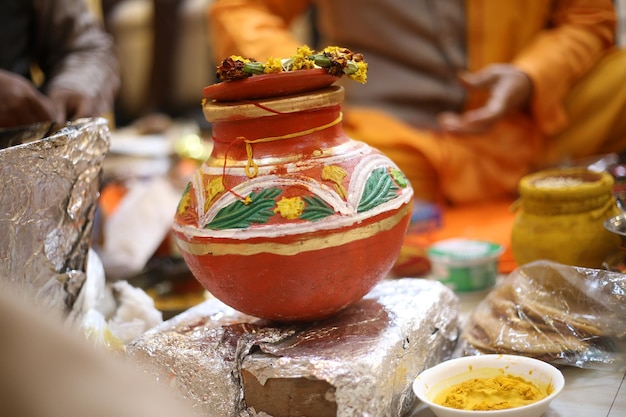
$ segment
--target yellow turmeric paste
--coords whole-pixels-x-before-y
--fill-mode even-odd
[[[518,407],[532,403],[546,397],[551,392],[551,385],[542,389],[538,388],[535,384],[520,377],[511,375],[500,375],[493,377],[471,379],[444,389],[435,397],[434,402],[443,406],[466,410],[497,410]]]

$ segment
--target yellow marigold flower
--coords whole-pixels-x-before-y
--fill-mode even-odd
[[[239,61],[245,63],[251,62],[251,60],[247,58],[243,58],[242,56],[235,55],[231,55],[229,58],[234,61]]]
[[[363,84],[365,84],[367,80],[367,73],[368,65],[366,62],[362,61],[353,61],[357,68],[357,69],[354,73],[346,75],[350,78],[354,80]]]
[[[282,72],[282,60],[279,58],[274,58],[270,57],[265,64],[264,73],[273,73]]]
[[[327,46],[321,51],[322,53],[337,54],[341,53],[346,49],[338,46]]]
[[[302,198],[298,196],[290,198],[286,198],[284,197],[276,203],[277,207],[274,211],[274,213],[279,213],[283,218],[291,220],[299,218],[302,214],[304,209],[305,204]]]
[[[304,46],[301,46],[296,49],[296,53],[294,57],[300,57],[307,58],[315,53],[315,51],[307,45],[302,45]]]
[[[292,67],[293,70],[304,69],[312,69],[315,65],[313,61],[308,58],[313,55],[315,51],[306,45],[298,47],[295,55],[293,56]]]
[[[224,186],[222,181],[222,177],[215,177],[207,184],[206,189],[205,211],[208,210],[210,204],[215,197],[219,194],[224,191]]]

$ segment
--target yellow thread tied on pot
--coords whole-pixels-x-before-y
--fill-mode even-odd
[[[258,165],[254,161],[253,156],[252,145],[258,143],[263,143],[292,138],[314,133],[331,127],[338,124],[342,121],[343,117],[341,112],[336,119],[326,124],[305,130],[284,135],[277,136],[257,139],[253,140],[249,140],[244,137],[237,137],[236,141],[244,141],[246,148],[246,152],[248,160],[245,169],[246,175],[250,178],[254,178],[258,173]]]
[[[246,148],[247,162],[244,171],[249,178],[254,178],[258,173],[258,166],[253,158],[253,154],[252,145],[258,143],[263,143],[292,138],[306,135],[321,131],[341,123],[343,119],[343,114],[340,112],[338,117],[332,121],[326,124],[308,129],[283,135],[271,137],[261,138],[253,140],[249,140],[242,136],[238,137],[229,145],[229,150],[235,143],[244,142]],[[244,197],[238,194],[226,185],[225,174],[228,151],[227,149],[224,157],[224,161],[221,179],[225,189],[241,200],[247,205],[251,201],[249,197]]]

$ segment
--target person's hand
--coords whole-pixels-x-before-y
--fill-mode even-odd
[[[462,83],[469,89],[478,89],[487,90],[488,98],[483,106],[460,114],[449,112],[441,113],[438,118],[439,126],[445,131],[457,133],[480,133],[486,131],[498,120],[510,112],[513,111],[526,109],[529,103],[532,91],[532,83],[528,75],[511,65],[505,64],[493,64],[477,72],[464,74],[459,76]]]
[[[57,122],[61,120],[53,101],[37,90],[33,83],[27,79],[17,74],[4,70],[0,70],[0,127],[11,127],[30,124],[45,121],[52,121]]]
[[[87,95],[81,92],[65,88],[57,88],[47,92],[50,98],[59,110],[62,120],[73,120],[84,117],[92,117],[101,116],[107,109],[106,101],[98,97]]]

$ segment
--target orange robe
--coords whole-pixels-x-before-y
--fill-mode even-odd
[[[375,146],[392,158],[409,178],[418,198],[462,204],[515,196],[520,178],[533,170],[590,156],[623,151],[626,147],[626,51],[614,50],[615,14],[611,0],[466,0],[468,70],[475,71],[491,63],[505,62],[516,65],[530,76],[533,84],[532,101],[528,112],[511,114],[499,122],[486,134],[458,135],[418,129],[374,108],[345,108],[344,127],[349,135]],[[213,42],[218,61],[232,54],[264,60],[268,57],[289,57],[300,43],[289,32],[289,23],[307,9],[311,2],[299,0],[219,0],[214,2],[209,14]],[[480,101],[480,97],[471,94],[466,107],[475,107]]]

